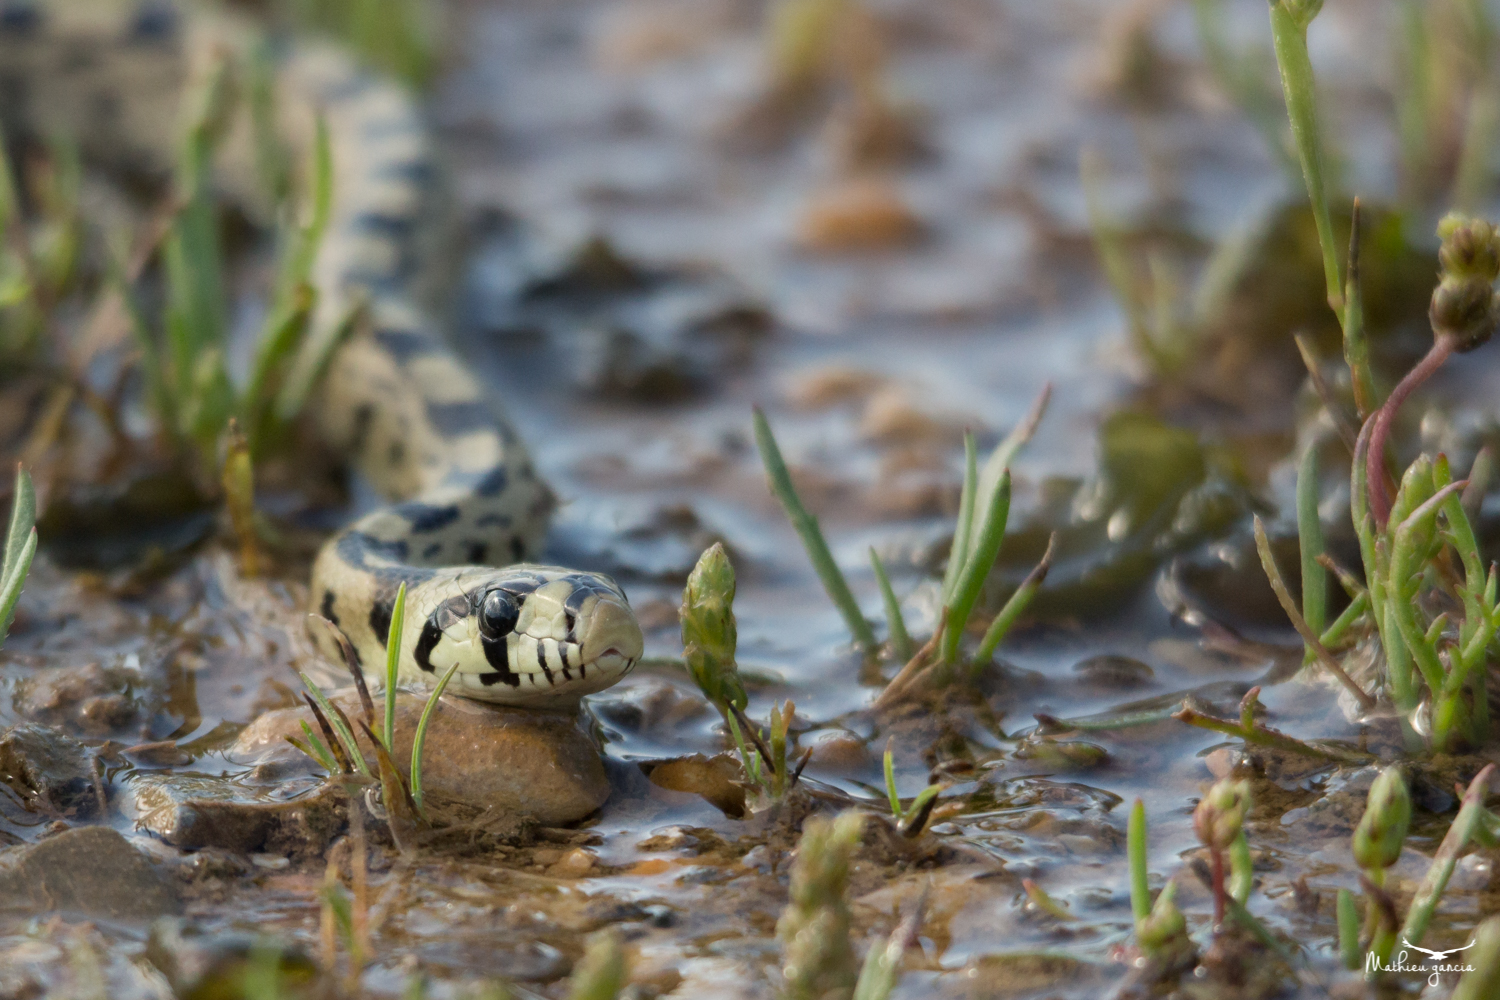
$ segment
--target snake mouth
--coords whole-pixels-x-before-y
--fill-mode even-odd
[[[638,623],[627,605],[613,600],[602,599],[593,607],[583,634],[581,654],[584,663],[608,673],[622,673],[630,668],[643,654],[643,637]]]

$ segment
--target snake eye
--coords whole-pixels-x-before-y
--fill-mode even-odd
[[[518,620],[519,612],[518,604],[512,596],[500,590],[491,590],[486,595],[479,613],[479,629],[483,637],[493,640],[501,638],[513,632]]]

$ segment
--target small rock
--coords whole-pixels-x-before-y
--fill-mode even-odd
[[[649,777],[653,785],[673,792],[684,792],[699,795],[735,819],[745,814],[745,790],[742,784],[743,772],[739,761],[730,754],[720,753],[711,758],[696,754],[664,762],[651,769]]]
[[[867,439],[882,444],[905,444],[946,445],[961,437],[961,425],[940,419],[918,407],[907,391],[899,387],[889,387],[875,393],[868,399],[861,418],[860,434]]]
[[[304,777],[300,790],[295,783],[258,786],[240,776],[224,777],[164,772],[137,772],[128,780],[135,797],[137,825],[176,847],[190,850],[213,847],[241,853],[316,854],[325,849],[344,827],[347,804],[339,787]]]
[[[588,851],[581,848],[577,848],[569,851],[547,869],[547,874],[552,877],[565,878],[581,878],[588,874],[595,864],[595,857]]]
[[[25,723],[11,727],[0,736],[0,780],[12,788],[29,809],[59,815],[81,818],[91,817],[100,810],[99,782],[93,759],[83,745],[62,733],[34,723]]]
[[[67,667],[51,667],[24,679],[17,684],[14,703],[17,712],[26,717],[51,724],[68,726],[90,736],[105,736],[121,731],[140,718],[143,713],[140,702],[144,686],[141,672],[122,667],[105,668],[99,662]]]
[[[839,365],[826,365],[798,374],[788,388],[786,394],[788,401],[796,408],[815,411],[862,400],[889,382],[886,377],[870,371]]]
[[[290,864],[290,859],[283,855],[260,853],[254,853],[250,855],[250,862],[258,867],[270,870],[278,870],[288,868]]]
[[[1075,664],[1071,670],[1090,686],[1112,690],[1126,690],[1149,685],[1155,676],[1149,664],[1127,656],[1105,654],[1087,658]]]
[[[86,827],[69,830],[0,857],[0,898],[8,905],[35,911],[61,911],[119,920],[143,920],[178,912],[181,906],[174,892],[148,861],[119,832],[103,827]]]
[[[423,794],[435,801],[447,800],[532,818],[545,825],[574,823],[600,807],[609,796],[609,785],[599,753],[571,716],[488,705],[464,698],[444,697],[437,706],[427,729],[422,766]],[[297,753],[283,740],[286,735],[301,737],[300,721],[312,722],[309,711],[298,709],[282,709],[266,713],[240,734],[230,753],[238,759],[262,760]],[[394,759],[403,772],[409,773],[412,738],[427,696],[402,692],[397,697]],[[356,691],[345,690],[330,697],[352,720],[362,715]],[[356,736],[373,770],[375,757],[362,731]]]
[[[850,181],[818,195],[806,209],[799,225],[800,242],[811,251],[829,252],[893,248],[911,242],[923,232],[923,225],[906,204],[895,186],[886,180],[869,178]]]

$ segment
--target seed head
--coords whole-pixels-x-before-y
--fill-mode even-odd
[[[1216,783],[1200,802],[1194,813],[1194,827],[1199,839],[1207,846],[1216,850],[1227,850],[1239,836],[1252,799],[1248,781],[1223,779]]]
[[[1439,283],[1432,295],[1429,313],[1435,335],[1452,337],[1457,352],[1471,351],[1488,341],[1500,320],[1500,298],[1492,288],[1500,273],[1500,230],[1490,222],[1451,213],[1439,223],[1438,232],[1442,242],[1439,254],[1441,266]]]

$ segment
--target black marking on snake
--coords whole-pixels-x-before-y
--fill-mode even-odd
[[[430,658],[432,652],[442,637],[442,631],[437,622],[438,612],[435,611],[425,622],[414,651],[414,659],[421,670],[428,673],[435,673],[435,668],[432,664]]]
[[[508,487],[508,474],[505,465],[497,465],[483,476],[474,486],[474,492],[478,495],[484,497],[496,496],[503,492]]]
[[[473,564],[484,564],[487,558],[488,552],[488,544],[481,542],[468,542],[465,556],[465,561]]]
[[[387,327],[372,330],[372,338],[400,364],[405,365],[411,358],[431,354],[435,346],[431,338],[417,331]]]
[[[353,413],[351,441],[351,450],[356,453],[363,452],[367,441],[375,413],[374,404],[370,403],[362,403],[357,406]]]
[[[382,647],[386,647],[393,614],[393,600],[377,599],[372,602],[368,620],[375,637]]]
[[[441,529],[457,521],[461,516],[461,509],[455,505],[433,505],[415,501],[412,501],[395,506],[392,511],[408,521],[414,534],[427,534]]]
[[[335,626],[340,624],[339,619],[334,609],[335,597],[334,593],[330,590],[325,590],[320,607],[321,615]]]
[[[0,32],[21,36],[33,33],[41,25],[41,16],[36,4],[27,0],[11,0],[0,5]]]
[[[439,432],[447,437],[492,430],[495,420],[494,416],[488,405],[480,400],[454,403],[437,403],[429,401],[426,405],[427,418]]]
[[[574,609],[567,606],[573,602],[573,596],[571,593],[564,607],[565,623],[568,637],[571,639],[575,637],[575,630],[577,621],[577,617]],[[564,650],[564,660],[566,663],[566,653]]]
[[[428,187],[436,178],[436,172],[431,162],[423,159],[405,162],[388,164],[371,171],[370,176],[379,180],[388,180],[407,181],[422,187]]]
[[[519,688],[522,678],[510,669],[507,642],[505,638],[492,640],[481,635],[481,643],[487,660],[492,667],[496,668],[495,672],[482,674],[478,678],[483,686],[492,686],[497,683],[503,682],[514,688]]]
[[[544,581],[533,575],[519,575],[514,579],[506,580],[499,583],[498,588],[518,598],[523,598],[530,594],[543,585]],[[479,592],[479,601],[483,599],[483,589]]]
[[[571,614],[582,610],[582,606],[590,596],[603,596],[614,597],[618,596],[614,590],[602,583],[591,578],[579,575],[568,577],[567,581],[572,588],[564,604],[565,611]]]
[[[549,685],[553,684],[553,673],[548,664],[545,642],[539,639],[536,643],[536,653],[538,665],[546,678]]]
[[[143,3],[136,10],[129,29],[130,40],[140,42],[160,42],[169,41],[177,35],[179,21],[178,12],[172,4],[157,0]]]
[[[363,234],[379,234],[395,240],[401,240],[410,236],[415,228],[415,220],[409,216],[382,211],[369,211],[352,218],[347,224],[347,228]]]
[[[403,539],[384,541],[363,532],[351,531],[338,540],[336,552],[343,561],[355,567],[368,568],[368,559],[372,557],[398,563],[406,561],[409,555],[407,542]]]

